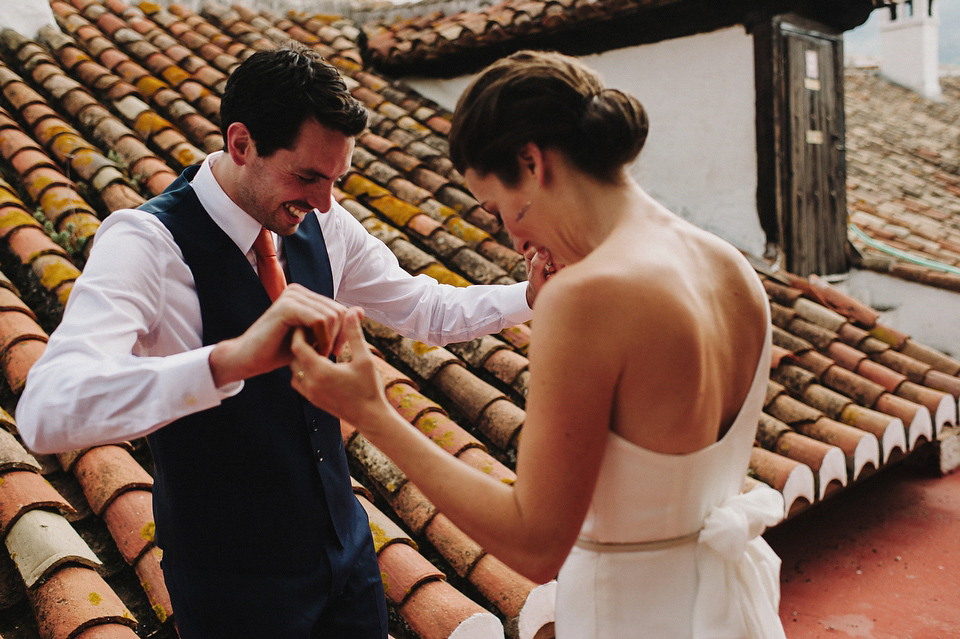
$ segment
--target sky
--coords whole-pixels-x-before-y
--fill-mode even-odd
[[[939,60],[941,64],[960,65],[960,0],[933,0],[935,11],[939,13],[940,24],[939,39]],[[880,53],[879,35],[877,26],[879,9],[873,12],[865,24],[845,34],[845,55],[879,57]]]

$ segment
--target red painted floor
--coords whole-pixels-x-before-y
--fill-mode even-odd
[[[781,615],[788,639],[834,638],[893,639],[960,639],[960,472],[938,478],[901,462],[796,517],[767,532],[764,536],[782,559]]]

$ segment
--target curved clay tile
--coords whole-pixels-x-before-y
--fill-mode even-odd
[[[478,428],[496,442],[503,443],[503,448],[510,449],[516,449],[519,443],[519,438],[526,416],[524,410],[505,397],[493,402],[484,409],[475,424]]]
[[[804,464],[755,446],[752,450],[747,479],[754,477],[776,489],[784,496],[785,506],[784,516],[792,516],[807,508],[816,501],[815,480],[812,470]]]
[[[164,581],[161,566],[162,551],[154,546],[142,555],[134,566],[135,570],[153,611],[162,624],[173,617],[173,610],[169,594]]]
[[[31,471],[39,473],[42,468],[37,461],[6,428],[0,428],[0,473],[7,473],[13,471]],[[11,417],[9,424],[14,423]],[[5,410],[4,416],[9,417]]]
[[[14,306],[5,306],[0,309],[0,354],[4,353],[14,344],[27,338],[35,339],[42,342],[46,341],[46,335],[37,322],[31,311],[22,304]]]
[[[23,335],[10,342],[6,348],[0,352],[0,363],[5,377],[12,391],[17,394],[21,392],[25,384],[28,371],[44,352],[46,344],[46,338],[39,335]],[[62,303],[68,292],[59,298]]]
[[[422,413],[414,418],[405,417],[435,443],[449,453],[460,458],[469,448],[476,448],[486,451],[486,447],[475,437],[446,415],[438,412]],[[403,388],[400,384],[397,388]]]
[[[35,509],[43,509],[57,512],[62,515],[74,515],[77,511],[35,470],[15,470],[0,474],[0,525],[0,539],[5,538],[8,531],[25,513]]]
[[[82,631],[101,625],[117,624],[135,628],[137,623],[132,614],[106,582],[92,568],[69,566],[58,571],[36,589],[29,591],[30,598],[42,636],[52,639],[70,639],[79,635]]]
[[[761,448],[804,464],[813,471],[817,490],[817,499],[822,499],[830,490],[848,485],[848,481],[845,456],[841,450],[833,445],[802,435],[780,420],[762,412],[759,422],[756,442]]]
[[[130,30],[121,18],[107,11],[103,11],[98,17],[92,18],[90,14],[82,12],[89,19],[109,37],[116,38],[118,32],[122,30]],[[98,5],[90,5],[91,8]]]
[[[149,490],[131,489],[120,493],[106,506],[102,516],[122,555],[128,564],[134,564],[154,543],[155,527],[152,506],[152,495]]]
[[[960,378],[948,375],[940,371],[930,369],[919,382],[926,386],[945,392],[960,400]]]
[[[375,549],[379,555],[387,545],[397,543],[406,544],[416,550],[417,546],[407,533],[376,507],[362,494],[357,494],[358,501],[367,514]]]
[[[98,574],[92,569],[71,566],[67,564],[80,564],[91,567],[103,565],[99,559],[62,515],[45,510],[36,509],[25,512],[7,532],[5,543],[25,584],[32,596],[42,596],[46,585],[61,579],[63,574],[75,570]],[[74,611],[64,611],[69,617]],[[38,623],[42,619],[38,609]]]
[[[82,486],[87,500],[95,514],[100,515],[107,506],[123,492],[136,489],[148,490],[152,488],[153,479],[133,458],[125,448],[113,445],[93,447],[74,462],[72,471]]]
[[[100,194],[106,206],[111,212],[116,210],[128,208],[136,208],[146,200],[141,195],[125,183],[111,182],[104,187]]]
[[[482,637],[486,639],[503,639],[503,630],[501,622],[491,613],[466,597],[445,581],[432,581],[420,586],[399,609],[401,614],[415,632],[424,639],[445,639],[458,632],[465,637]]]
[[[378,555],[383,577],[385,593],[388,600],[395,604],[402,604],[421,586],[428,581],[445,580],[444,574],[438,570],[412,547],[406,544],[390,544],[382,547]]]

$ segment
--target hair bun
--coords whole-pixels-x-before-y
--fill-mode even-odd
[[[646,112],[641,103],[634,97],[617,89],[605,88],[586,99],[581,121],[582,147],[585,156],[602,153],[614,164],[627,164],[635,160],[644,146],[648,131],[649,124]]]
[[[599,74],[575,58],[554,52],[521,51],[495,62],[478,75],[460,98],[451,122],[450,156],[460,173],[471,167],[482,175],[493,173],[507,185],[515,185],[521,177],[517,154],[523,146],[531,142],[542,148],[556,149],[565,154],[580,171],[603,181],[618,181],[625,165],[635,160],[645,142],[648,126],[646,113],[638,100],[619,90],[605,88]]]

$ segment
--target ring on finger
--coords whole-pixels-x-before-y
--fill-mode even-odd
[[[302,382],[305,378],[305,373],[303,370],[299,370],[296,374],[297,379]]]

